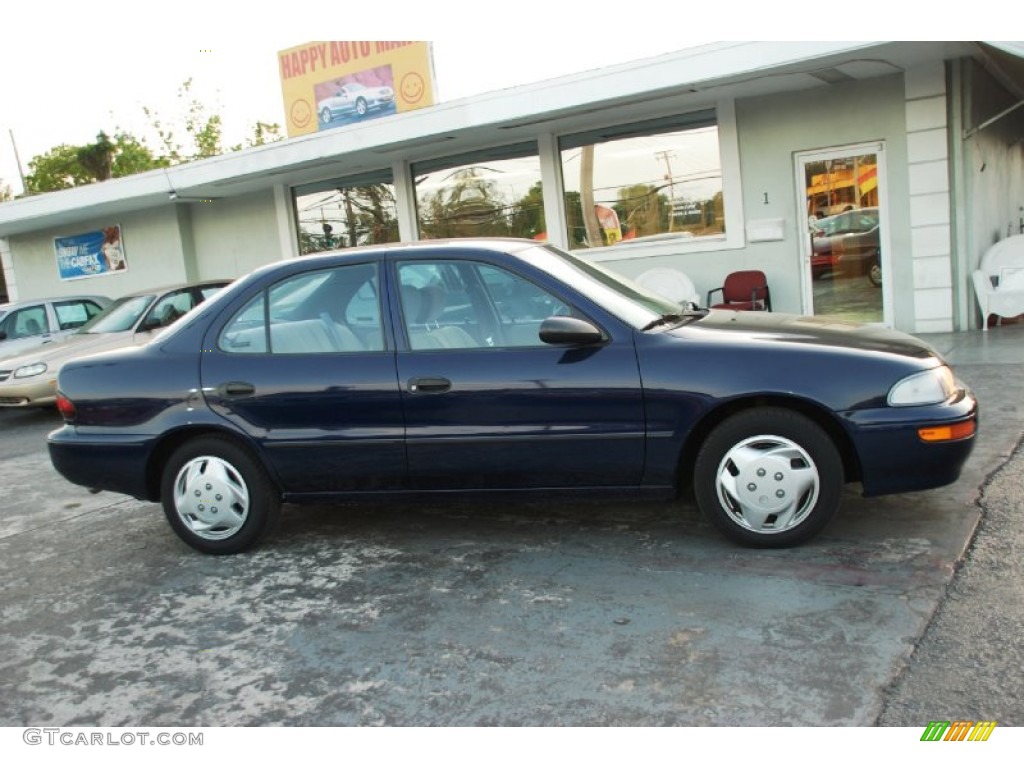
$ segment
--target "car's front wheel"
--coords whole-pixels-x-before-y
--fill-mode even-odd
[[[358,98],[355,105],[356,111],[359,117],[362,117],[366,115],[368,111],[368,104],[364,98]]]
[[[323,124],[329,124],[332,120],[332,114],[330,109],[325,107],[320,114],[320,119]]]
[[[870,282],[876,287],[881,287],[882,283],[882,270],[877,256],[876,256],[868,271],[868,277]]]
[[[821,531],[838,509],[844,479],[842,460],[833,440],[817,423],[802,414],[782,408],[770,407],[741,412],[720,423],[706,439],[698,454],[695,467],[694,488],[699,507],[715,526],[729,538],[743,545],[757,547],[784,547],[803,543]]]
[[[251,547],[275,525],[280,509],[280,497],[264,468],[248,450],[234,440],[217,436],[205,436],[188,441],[174,452],[164,468],[161,487],[162,504],[171,527],[181,539],[197,550],[211,554],[234,554]]]

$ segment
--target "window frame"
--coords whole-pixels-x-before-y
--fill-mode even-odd
[[[394,315],[398,333],[406,351],[412,353],[449,353],[506,351],[553,348],[538,339],[536,344],[501,344],[460,347],[415,347],[412,342],[406,307],[402,291],[402,268],[419,266],[442,267],[446,265],[467,269],[472,277],[468,280],[460,273],[459,277],[466,285],[468,299],[476,311],[478,302],[484,302],[491,321],[501,328],[504,324],[500,308],[496,305],[494,297],[480,269],[487,268],[506,274],[524,282],[563,305],[568,311],[568,316],[584,319],[600,328],[605,329],[568,298],[507,265],[494,263],[488,260],[454,255],[440,255],[430,258],[396,259],[393,264],[393,278],[397,299],[397,311]]]
[[[687,114],[697,115],[712,111],[717,126],[722,176],[722,186],[726,232],[719,236],[640,243],[624,243],[573,250],[596,262],[646,259],[661,256],[674,256],[743,249],[746,245],[744,205],[734,99],[722,99],[703,109],[687,110]],[[546,140],[540,142],[546,217],[548,221],[548,242],[569,251],[565,205],[565,190],[562,172],[560,139],[588,134],[601,135],[601,128],[586,131],[547,135]],[[610,126],[603,130],[618,132],[625,139],[631,126],[655,125],[679,113],[664,113]],[[558,215],[559,226],[555,228],[550,225],[554,212]]]
[[[265,357],[324,356],[346,356],[358,354],[387,354],[390,350],[386,325],[389,321],[381,283],[383,270],[380,262],[374,260],[330,265],[290,273],[271,283],[263,285],[259,290],[248,296],[218,329],[216,335],[215,348],[222,354],[250,357],[261,356]],[[331,279],[330,273],[353,268],[370,267],[373,271],[372,277],[358,286],[343,307],[337,307],[345,319],[352,304],[366,284],[376,282],[375,292],[379,338],[377,346],[367,349],[311,351],[275,351],[270,327],[275,322],[294,322],[272,317],[271,298],[272,292],[293,281],[308,279],[314,280],[319,275],[327,275],[324,280],[317,284],[309,291],[309,295],[315,294],[320,287]],[[226,345],[224,340],[229,330],[239,317],[248,312],[257,304],[262,304],[263,349],[248,351]],[[346,318],[345,325],[352,330]],[[261,326],[252,325],[253,330]],[[299,318],[305,320],[314,318]]]

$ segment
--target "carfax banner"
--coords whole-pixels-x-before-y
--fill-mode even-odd
[[[127,264],[122,244],[120,225],[116,225],[97,230],[65,237],[57,237],[54,241],[58,273],[61,280],[69,280],[93,277],[112,272],[126,270]]]

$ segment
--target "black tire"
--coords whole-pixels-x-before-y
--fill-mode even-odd
[[[725,420],[713,430],[701,447],[696,460],[693,484],[698,506],[714,525],[727,537],[744,546],[767,548],[786,547],[803,543],[819,533],[835,514],[839,506],[844,480],[843,465],[838,449],[829,435],[810,418],[785,408],[765,407],[741,412]]]
[[[355,105],[357,116],[362,117],[366,115],[368,111],[368,106],[366,101],[362,98],[358,98]]]
[[[879,259],[876,255],[876,258],[869,268],[868,273],[869,281],[876,287],[881,287],[882,283],[882,273]]]
[[[203,436],[186,442],[173,453],[164,468],[161,483],[161,498],[166,517],[172,528],[180,538],[195,549],[208,554],[236,554],[254,545],[276,525],[280,509],[280,494],[261,463],[242,445],[231,439],[218,436]]]
[[[330,109],[325,107],[321,112],[320,115],[321,122],[326,125],[332,121],[332,114]]]

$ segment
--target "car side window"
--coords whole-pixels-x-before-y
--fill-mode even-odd
[[[68,301],[55,302],[53,306],[57,319],[59,330],[68,330],[80,327],[92,317],[98,314],[103,309],[93,301],[85,300],[72,300]]]
[[[160,299],[149,312],[143,327],[149,329],[166,327],[191,310],[195,304],[195,300],[190,288],[167,295]]]
[[[399,294],[406,337],[412,350],[545,346],[539,337],[540,322],[553,315],[569,315],[572,311],[564,302],[523,277],[493,265],[460,261],[434,263],[410,262],[399,265]]]
[[[49,330],[45,307],[40,305],[23,308],[12,313],[4,320],[2,329],[6,332],[8,339],[17,339],[30,337],[43,334]]]
[[[320,354],[383,351],[384,343],[376,265],[360,264],[303,273],[283,280],[255,297],[233,317],[220,333],[218,347],[227,352],[243,354]]]

